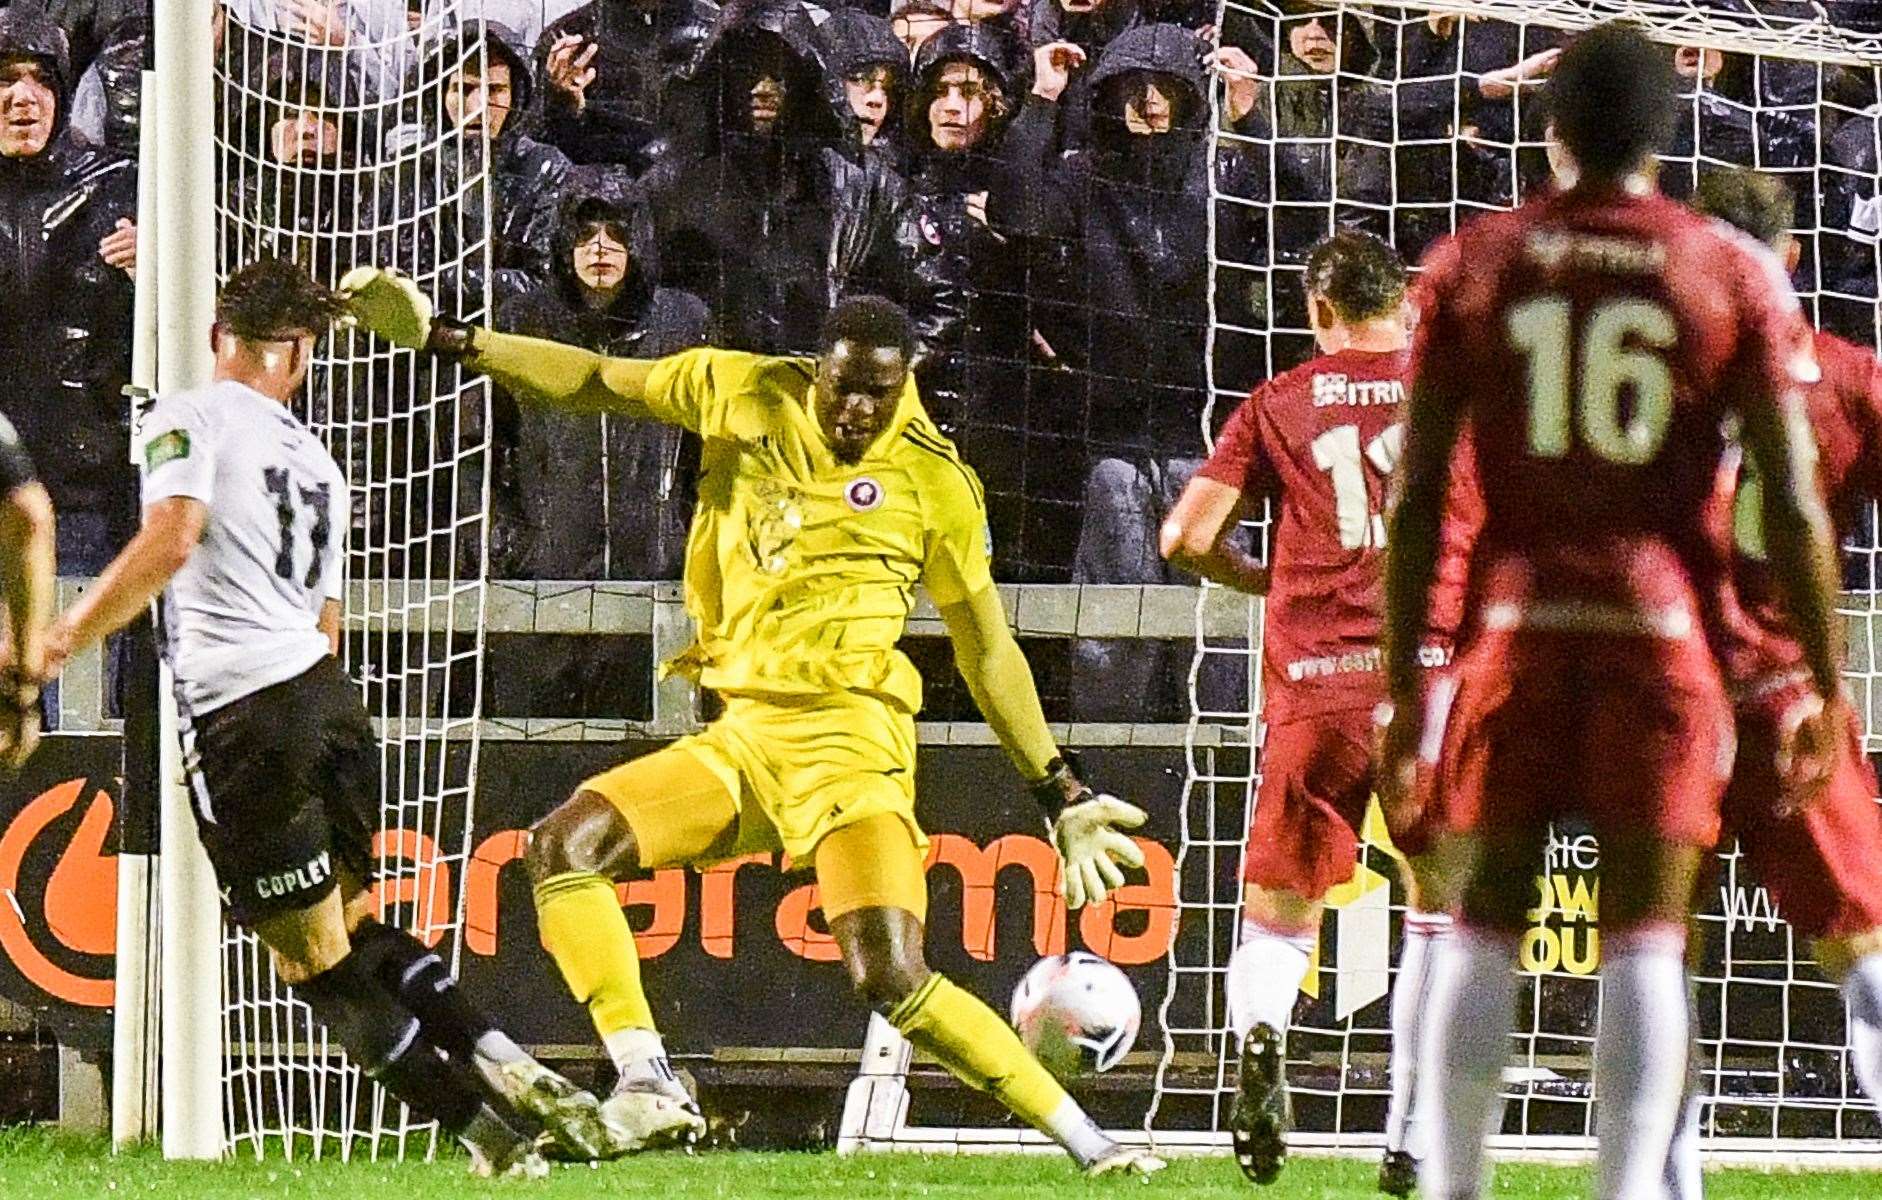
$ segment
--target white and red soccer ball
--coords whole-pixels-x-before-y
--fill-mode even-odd
[[[1124,973],[1111,963],[1085,950],[1042,958],[1030,968],[1013,993],[1010,1008],[1011,1021],[1026,1046],[1053,1073],[1063,1079],[1112,1069],[1134,1045],[1142,1019],[1140,998]]]

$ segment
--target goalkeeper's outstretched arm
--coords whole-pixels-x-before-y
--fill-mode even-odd
[[[338,288],[347,296],[351,313],[359,325],[397,346],[453,356],[496,382],[516,396],[573,412],[620,413],[642,418],[657,417],[648,408],[648,381],[656,360],[609,358],[582,348],[543,339],[511,335],[434,318],[431,303],[410,279],[378,267],[359,267],[347,273]]]
[[[1031,670],[1008,624],[997,588],[988,584],[958,602],[939,606],[954,649],[956,666],[993,732],[1027,781],[1047,818],[1051,839],[1063,863],[1061,890],[1070,908],[1099,903],[1125,882],[1121,867],[1143,867],[1143,853],[1122,830],[1138,828],[1148,819],[1143,811],[1113,796],[1097,794],[1084,780],[1076,756],[1059,750],[1048,727]]]

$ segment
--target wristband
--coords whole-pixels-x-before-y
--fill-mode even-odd
[[[474,341],[475,330],[472,326],[450,318],[435,317],[431,324],[425,347],[426,351],[439,357],[454,359],[467,358],[475,352]]]
[[[1047,772],[1044,777],[1029,784],[1029,789],[1045,817],[1049,830],[1061,814],[1075,800],[1068,797],[1065,785],[1068,780],[1077,785],[1075,797],[1081,799],[1092,791],[1083,781],[1080,758],[1075,751],[1062,750],[1047,764]]]

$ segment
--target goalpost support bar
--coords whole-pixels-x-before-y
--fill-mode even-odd
[[[152,112],[156,145],[158,392],[164,395],[209,383],[213,365],[207,336],[214,320],[216,212],[213,59],[214,0],[157,0],[154,7],[155,69]],[[217,886],[197,833],[184,785],[175,707],[167,666],[162,673],[160,864],[163,1153],[167,1159],[216,1159],[225,1145],[221,1108],[222,991],[221,984],[222,920]]]

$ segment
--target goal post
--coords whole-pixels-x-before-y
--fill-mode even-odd
[[[1212,156],[1238,156],[1264,178],[1257,195],[1225,192],[1211,170],[1209,375],[1216,429],[1255,384],[1306,359],[1312,346],[1299,291],[1307,248],[1341,224],[1377,231],[1411,261],[1473,214],[1511,207],[1547,180],[1538,72],[1510,71],[1584,28],[1629,18],[1676,52],[1682,90],[1677,141],[1661,159],[1667,191],[1684,198],[1706,171],[1746,165],[1782,175],[1798,194],[1799,292],[1820,325],[1873,346],[1881,335],[1882,205],[1876,166],[1882,145],[1882,35],[1836,25],[1816,3],[1713,5],[1691,0],[1425,0],[1297,6],[1266,0],[1222,0],[1214,24],[1258,64],[1257,106],[1236,125],[1223,120],[1224,89],[1215,84]],[[1144,994],[1147,1037],[1161,1036],[1159,1063],[1141,1082],[1143,1124],[1116,1131],[1171,1150],[1224,1149],[1234,1070],[1222,983],[1238,933],[1243,842],[1261,771],[1259,669],[1262,604],[1205,584],[1197,618],[1186,776],[1178,793],[1136,799],[1181,807],[1174,926],[1161,995]],[[1882,1165],[1882,1126],[1848,1070],[1841,998],[1732,852],[1702,915],[1707,956],[1696,976],[1704,1148],[1715,1159]],[[1288,1060],[1301,1149],[1377,1153],[1390,1089],[1389,981],[1395,970],[1405,899],[1386,849],[1369,840],[1348,884],[1331,897],[1317,955],[1291,1029]],[[1503,1152],[1545,1157],[1584,1156],[1593,1149],[1592,1043],[1600,1015],[1599,854],[1591,836],[1565,828],[1553,844],[1524,946],[1522,1005],[1505,1080],[1508,1121],[1493,1143]],[[868,1053],[845,1114],[845,1147],[852,1150],[1022,1148],[1042,1141],[1016,1129],[926,1123],[905,1054]],[[1848,551],[1843,609],[1850,635],[1849,675],[1872,753],[1881,748],[1882,538],[1873,512]],[[1312,67],[1296,32],[1316,18],[1339,50],[1331,70]],[[1250,680],[1246,692],[1227,705],[1201,683],[1225,668]],[[1252,232],[1237,245],[1223,239],[1224,215],[1253,213]]]
[[[354,35],[344,48],[316,46],[274,29],[267,12],[196,0],[155,0],[155,68],[145,76],[143,140],[148,202],[140,200],[140,326],[140,364],[154,351],[158,396],[207,384],[214,366],[208,342],[219,281],[264,254],[292,259],[330,287],[354,264],[393,264],[438,296],[442,313],[482,321],[491,307],[489,150],[481,127],[460,126],[445,94],[457,72],[482,76],[484,45],[452,34],[482,16],[481,0],[428,3],[422,23]],[[306,385],[290,406],[340,462],[355,503],[343,521],[345,579],[341,657],[379,731],[382,773],[373,896],[382,920],[403,927],[455,965],[460,951],[482,707],[489,413],[488,384],[455,364],[433,363],[346,328],[318,341]],[[362,1076],[273,970],[265,946],[225,920],[212,870],[195,831],[167,667],[162,678],[162,790],[159,918],[141,912],[134,861],[120,887],[120,922],[131,960],[121,963],[121,1056],[115,1067],[114,1142],[129,1144],[157,1125],[166,1158],[401,1156],[433,1150],[438,1133]],[[158,986],[137,979],[139,925],[155,930]],[[153,1103],[141,1075],[160,1062],[162,1089]],[[156,1023],[161,1055],[138,1041]]]
[[[205,33],[215,21],[216,0],[157,0],[154,11],[155,63],[150,114],[157,146],[154,187],[157,384],[158,395],[202,387],[211,381],[213,364],[206,333],[213,324],[216,286],[215,211],[205,200],[216,193],[214,142],[194,133],[214,126],[213,49]],[[160,845],[159,864],[162,1147],[166,1159],[215,1159],[224,1153],[221,1022],[205,1019],[222,1005],[222,914],[213,872],[199,838],[183,781],[176,708],[167,665],[160,668]]]

